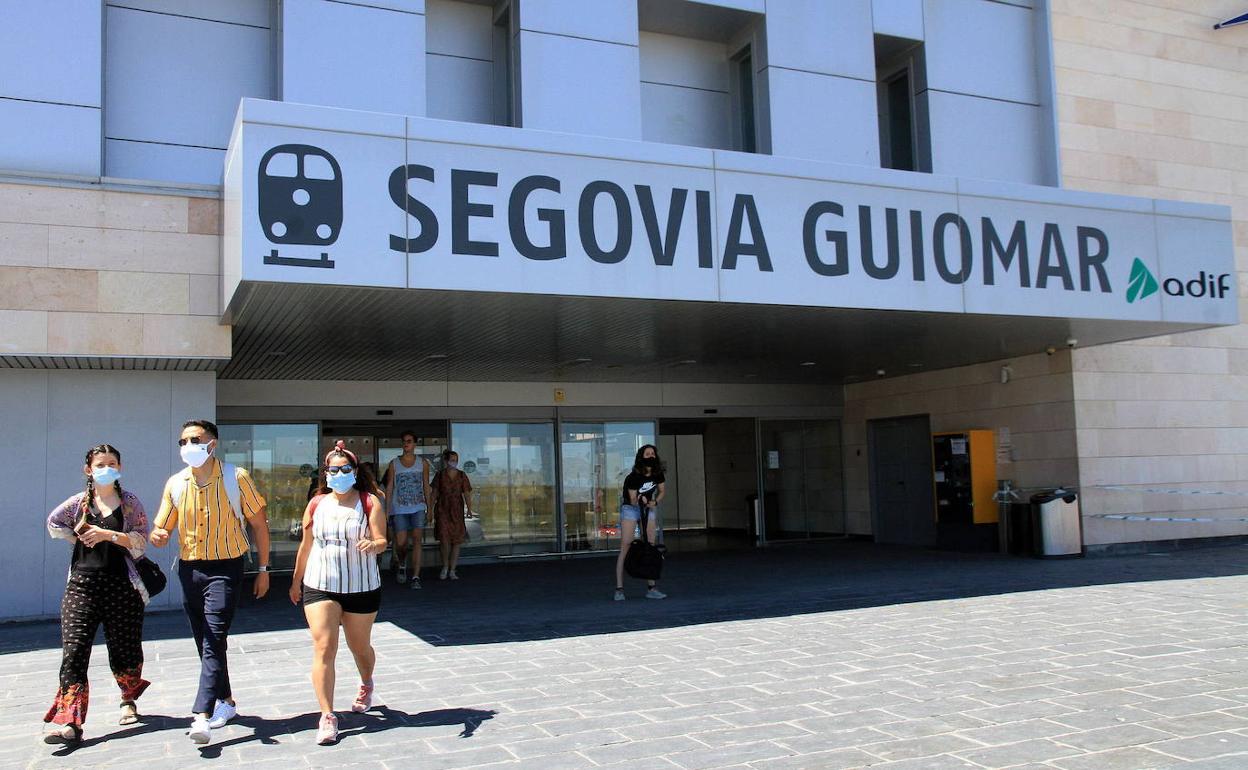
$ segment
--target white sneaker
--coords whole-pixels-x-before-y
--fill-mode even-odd
[[[613,600],[618,602],[619,601],[625,601],[626,597],[624,591],[621,589],[615,589]]]
[[[217,703],[212,715],[208,721],[209,727],[214,729],[222,727],[234,718],[237,714],[236,706],[231,704],[228,701],[220,700]]]
[[[338,721],[336,715],[331,714],[323,714],[319,722],[316,738],[317,745],[330,745],[337,741],[338,733]]]
[[[448,576],[448,569],[444,566],[439,573],[439,580],[446,580]]]
[[[652,586],[647,592],[644,596],[648,599],[663,599],[667,597],[667,595],[656,588]]]
[[[375,686],[361,684],[359,691],[351,707],[352,712],[359,713],[367,712],[375,703],[380,701],[375,698]]]
[[[193,743],[201,745],[209,743],[211,735],[211,729],[209,724],[209,720],[201,715],[195,715],[192,721],[188,736]]]
[[[406,583],[408,579],[406,565],[400,565],[397,571],[397,583],[402,584]]]
[[[449,571],[449,580],[458,580],[459,578],[456,572],[457,571],[453,569]]]

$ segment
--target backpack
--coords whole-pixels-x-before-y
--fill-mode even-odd
[[[239,520],[240,526],[245,524],[241,506],[241,490],[238,480],[238,468],[231,464],[222,462],[222,474],[225,490],[232,509]],[[246,537],[246,530],[244,526],[244,534]]]
[[[239,520],[240,525],[246,524],[241,504],[241,489],[238,479],[239,467],[221,461],[221,468],[223,484],[231,509]],[[188,467],[179,474],[182,478],[189,478],[192,470]],[[171,494],[167,485],[165,492],[166,496]],[[244,536],[246,536],[246,527],[244,526]]]
[[[649,516],[647,509],[643,507],[640,525],[640,536],[632,541],[624,561],[624,569],[627,574],[635,578],[648,580],[660,580],[665,558],[666,546],[659,544],[651,544],[645,537],[647,521]]]

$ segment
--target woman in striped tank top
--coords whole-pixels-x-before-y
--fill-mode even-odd
[[[324,487],[308,504],[303,517],[303,537],[298,551],[290,595],[292,602],[302,603],[314,644],[311,680],[322,711],[316,741],[323,746],[337,741],[337,719],[332,708],[340,624],[345,632],[347,644],[359,670],[361,685],[351,711],[365,712],[377,701],[372,680],[376,656],[371,645],[371,630],[381,601],[380,578],[376,555],[387,549],[385,510],[377,496],[370,493],[363,480],[357,480],[358,459],[340,443],[324,457]]]

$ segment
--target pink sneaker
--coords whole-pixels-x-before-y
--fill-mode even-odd
[[[367,711],[374,705],[374,686],[361,684],[358,694],[352,705],[351,710],[357,713],[362,713]]]
[[[337,718],[333,713],[323,714],[319,723],[316,739],[317,745],[330,745],[337,741],[338,733],[338,722]]]

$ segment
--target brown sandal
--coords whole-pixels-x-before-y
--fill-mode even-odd
[[[82,727],[72,724],[57,725],[45,732],[43,737],[44,743],[49,744],[75,745],[81,742],[82,738]]]
[[[133,701],[125,701],[121,703],[121,714],[118,721],[118,725],[130,725],[139,722],[139,716],[136,705]]]

